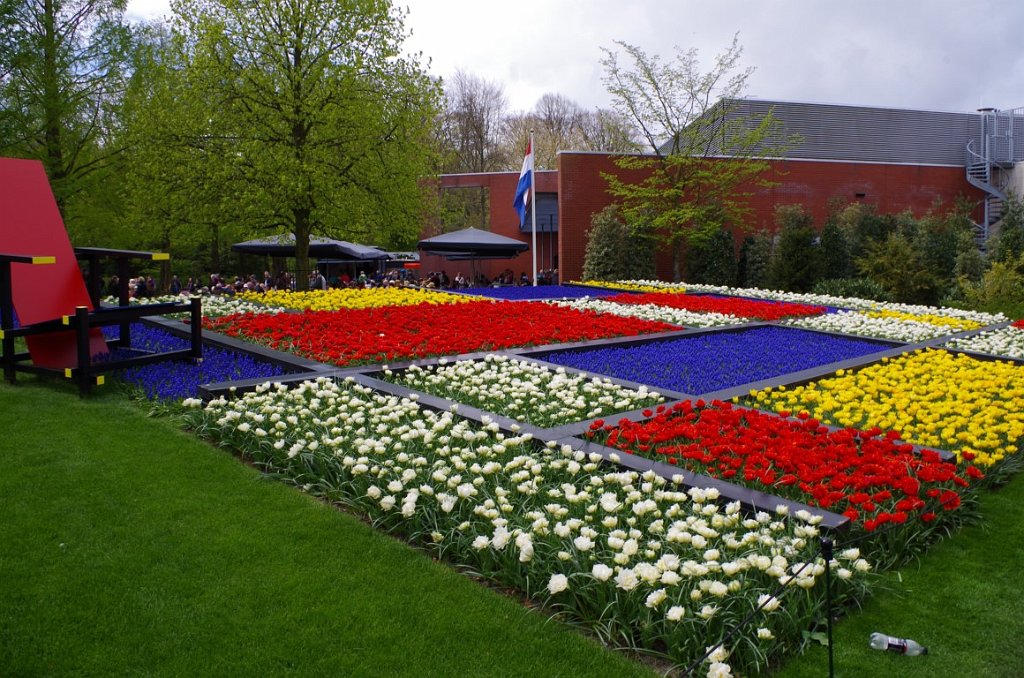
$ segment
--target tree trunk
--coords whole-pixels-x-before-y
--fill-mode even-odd
[[[310,210],[303,208],[293,209],[294,219],[294,227],[296,267],[295,276],[296,290],[305,291],[309,289],[309,275],[310,271],[309,258],[310,224],[309,220]]]
[[[221,267],[219,245],[219,227],[216,223],[211,226],[211,258],[210,263],[211,269],[210,273],[221,273]]]
[[[50,180],[55,187],[54,194],[58,209],[63,216],[65,205],[64,180],[67,174],[62,147],[62,125],[60,105],[60,76],[57,63],[58,41],[56,22],[56,8],[52,0],[45,0],[43,11],[44,33],[43,64],[43,105],[45,149],[44,154],[44,163]]]

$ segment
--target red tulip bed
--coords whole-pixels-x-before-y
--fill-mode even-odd
[[[274,349],[295,353],[311,359],[339,366],[359,365],[501,349],[671,331],[680,328],[665,323],[526,302],[481,301],[461,304],[425,304],[377,308],[342,309],[337,311],[310,311],[292,314],[245,314],[206,320],[206,327],[230,336],[247,339]]]
[[[679,293],[655,293],[627,294],[606,297],[606,301],[630,305],[650,304],[703,313],[718,313],[766,321],[775,321],[788,318],[806,317],[820,315],[826,311],[825,307],[815,305],[781,302],[761,301],[737,298],[729,298],[702,296]]]
[[[687,401],[657,408],[652,417],[640,422],[622,420],[615,426],[600,420],[593,422],[586,437],[620,450],[656,459],[694,472],[725,480],[838,513],[850,518],[856,533],[870,533],[889,525],[885,542],[903,546],[891,565],[932,541],[934,532],[947,532],[972,516],[976,496],[972,483],[985,477],[977,467],[946,462],[934,451],[924,450],[919,453],[892,433],[879,430],[829,429],[802,412],[794,419],[742,408],[723,402]],[[885,558],[885,552],[874,548],[872,553]]]
[[[826,426],[800,408],[776,414],[722,402],[687,401],[657,405],[616,421],[575,421],[576,439],[526,427],[534,414],[560,398],[578,411],[592,412],[591,399],[606,398],[610,412],[628,410],[593,385],[574,384],[572,394],[559,396],[568,370],[553,365],[542,380],[534,368],[512,366],[485,380],[479,369],[448,370],[442,398],[479,390],[516,400],[517,410],[488,401],[486,406],[523,424],[502,430],[488,418],[463,418],[457,403],[445,412],[419,406],[418,398],[396,398],[383,385],[321,377],[290,386],[266,387],[236,399],[186,403],[196,429],[310,491],[365,512],[374,524],[403,535],[435,554],[542,601],[571,620],[630,644],[666,654],[683,666],[700,658],[755,609],[759,618],[701,666],[700,672],[727,675],[728,663],[748,676],[797,648],[814,620],[823,618],[820,574],[832,566],[840,596],[847,602],[863,598],[871,584],[869,570],[898,566],[977,515],[977,494],[989,469],[970,463],[969,455],[947,462],[939,452],[911,446],[881,422],[868,420],[869,430]],[[390,372],[379,365],[479,352],[675,331],[678,325],[533,302],[481,301],[468,303],[226,316],[203,321],[208,329],[336,366],[367,366],[362,377]],[[621,304],[654,304],[768,321],[824,313],[820,306],[660,293],[610,296]],[[738,486],[735,498],[763,492],[762,510],[745,510],[715,490],[682,487],[685,470]],[[817,552],[820,516],[814,509],[845,517],[851,529],[837,534],[837,558],[827,565]],[[628,471],[618,464],[626,454],[649,471]],[[770,346],[757,345],[749,352],[773,361]],[[787,500],[812,508],[788,512]]]

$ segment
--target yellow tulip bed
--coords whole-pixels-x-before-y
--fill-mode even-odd
[[[435,304],[451,304],[482,300],[480,296],[458,295],[417,288],[346,288],[344,289],[317,290],[298,292],[272,290],[264,294],[249,292],[239,295],[244,299],[269,305],[300,310],[325,311],[348,309],[379,308],[393,306],[408,306],[426,303]]]
[[[855,372],[837,371],[835,376],[794,388],[778,387],[751,392],[749,400],[756,407],[782,413],[806,413],[826,424],[867,429],[874,427],[898,432],[905,442],[952,451],[958,459],[986,469],[1015,458],[1024,430],[1024,366],[1004,361],[984,361],[942,350],[926,349],[881,362]]]
[[[634,292],[684,293],[686,289],[682,286],[672,287],[667,287],[663,285],[654,285],[622,281],[574,281],[572,285],[579,285],[610,289],[617,289]]]
[[[964,331],[977,329],[982,327],[982,323],[972,320],[934,314],[915,314],[891,310],[884,310],[880,311],[865,311],[865,315],[872,318],[878,318],[921,322],[948,328],[954,331]]]

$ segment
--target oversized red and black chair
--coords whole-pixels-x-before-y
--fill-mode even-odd
[[[201,301],[196,297],[187,303],[156,304],[148,306],[127,306],[127,275],[121,275],[124,287],[118,307],[100,308],[98,280],[101,258],[117,259],[119,272],[126,272],[127,261],[134,258],[166,259],[162,254],[95,248],[73,249],[42,164],[32,160],[0,158],[0,341],[4,379],[15,384],[17,371],[58,375],[77,380],[81,394],[88,393],[92,386],[103,383],[103,373],[133,365],[172,359],[202,359]],[[191,312],[191,344],[189,349],[163,353],[136,354],[114,360],[109,359],[109,347],[130,345],[130,323],[148,317],[184,311]],[[101,327],[115,324],[122,329],[118,337],[108,343]],[[79,266],[79,256],[88,260],[92,295]],[[17,353],[15,339],[23,336],[28,351]]]

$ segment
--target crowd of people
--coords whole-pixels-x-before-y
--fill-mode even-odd
[[[420,280],[419,286],[435,289],[466,289],[474,287],[525,286],[533,285],[532,280],[527,273],[523,271],[517,278],[511,269],[505,269],[492,280],[482,273],[477,273],[475,281],[463,276],[461,272],[457,273],[454,279],[448,277],[445,271],[433,272],[424,278]],[[557,284],[557,270],[544,270],[537,273],[537,285]]]
[[[480,272],[472,282],[460,272],[451,279],[445,271],[434,271],[420,278],[413,270],[403,268],[384,271],[356,271],[354,277],[343,271],[331,272],[329,277],[319,270],[314,270],[308,277],[309,290],[352,288],[398,287],[419,287],[433,289],[466,289],[477,287],[532,285],[532,280],[525,271],[517,277],[511,269],[506,269],[492,280]],[[264,293],[271,290],[297,290],[296,277],[285,270],[274,275],[265,270],[262,276],[253,275],[228,277],[217,273],[210,274],[208,283],[204,284],[198,278],[190,277],[183,281],[173,274],[165,292],[161,292],[158,284],[151,275],[128,279],[129,298],[150,298],[166,293],[173,295],[194,295],[211,294],[228,296],[245,292]],[[557,284],[557,269],[539,271],[537,281],[539,285]],[[120,280],[115,274],[107,282],[105,291],[109,296],[118,297],[120,293]]]

